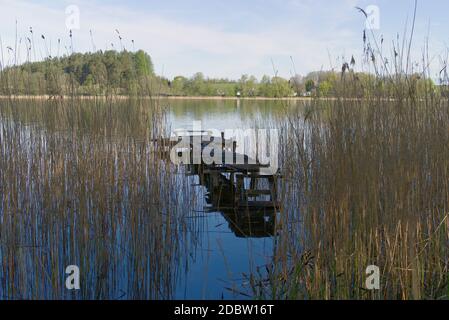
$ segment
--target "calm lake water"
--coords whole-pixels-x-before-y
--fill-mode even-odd
[[[89,109],[89,102],[79,102],[86,106],[65,106],[62,112],[60,106],[45,102],[17,102],[9,105],[1,101],[0,123],[4,129],[0,137],[5,146],[2,153],[3,183],[10,183],[18,174],[24,179],[14,187],[0,189],[3,200],[0,210],[2,220],[8,220],[16,229],[3,225],[2,243],[18,243],[25,248],[21,254],[7,246],[0,253],[0,260],[4,266],[0,273],[3,279],[2,298],[50,298],[79,299],[92,298],[129,299],[133,298],[184,299],[243,299],[252,297],[248,275],[263,269],[272,262],[275,237],[274,224],[279,212],[258,212],[245,219],[244,213],[233,210],[215,210],[213,204],[213,193],[195,172],[188,174],[188,168],[180,169],[174,178],[173,191],[168,192],[168,198],[178,209],[175,224],[161,217],[161,225],[175,225],[172,231],[161,230],[160,225],[150,221],[148,229],[140,230],[142,223],[134,219],[146,221],[145,211],[165,211],[169,205],[162,204],[155,209],[147,208],[143,202],[152,200],[145,190],[153,190],[147,166],[140,171],[145,176],[132,179],[134,167],[140,167],[140,160],[120,156],[126,148],[131,155],[137,153],[124,142],[115,142],[140,129],[140,119],[127,109],[126,102]],[[269,126],[282,111],[283,106],[274,101],[162,100],[161,104],[167,109],[167,123],[170,129],[191,129],[193,121],[201,121],[204,129],[242,129]],[[80,293],[68,294],[61,283],[65,278],[64,265],[80,263],[85,280]],[[17,165],[8,166],[9,158],[18,157]],[[167,241],[173,241],[175,249],[165,245]],[[7,259],[17,259],[12,268]],[[13,218],[16,212],[23,214],[23,218]],[[104,176],[98,172],[110,167]],[[64,170],[61,177],[56,177],[58,170]],[[50,194],[40,191],[47,186]],[[103,237],[102,243],[91,240]],[[95,170],[90,175],[81,171]],[[175,192],[177,199],[170,199]],[[108,137],[98,139],[94,135]],[[101,215],[108,216],[104,222]],[[13,202],[10,197],[19,197]],[[28,286],[35,288],[28,292]]]
[[[232,225],[237,222],[228,221],[222,212],[210,212],[201,214],[197,217],[205,227],[199,233],[199,245],[191,259],[185,273],[179,277],[175,292],[175,298],[200,299],[231,299],[235,298],[242,299],[247,297],[240,293],[248,293],[248,279],[243,275],[247,275],[259,268],[263,268],[270,263],[273,255],[273,236],[269,234],[264,235],[236,234],[239,226]],[[281,106],[273,102],[265,101],[189,101],[170,101],[164,102],[170,106],[169,121],[174,129],[192,129],[192,121],[201,121],[204,129],[217,129],[221,131],[228,129],[238,129],[255,128],[255,123],[260,123],[271,120]]]

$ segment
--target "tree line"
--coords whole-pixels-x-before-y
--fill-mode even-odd
[[[311,96],[328,97],[346,95],[361,97],[377,92],[385,96],[392,95],[397,88],[397,79],[388,80],[368,73],[356,72],[349,67],[341,72],[327,71],[312,72],[303,77],[298,75],[287,79],[277,76],[272,77],[265,74],[260,80],[250,75],[243,75],[237,80],[207,78],[200,71],[191,77],[179,76],[169,79],[155,74],[152,60],[149,54],[141,50],[134,52],[109,50],[92,53],[75,53],[61,57],[49,57],[43,61],[35,62],[27,62],[20,65],[3,67],[0,73],[0,95],[48,95],[52,96],[65,95],[138,95],[195,96],[258,97],[282,97]],[[413,81],[417,91],[437,89],[430,79],[424,80],[418,75],[413,75],[406,80]]]
[[[0,74],[0,94],[59,95],[67,95],[71,94],[86,95],[131,94],[151,94],[153,83],[160,81],[154,73],[153,63],[150,56],[142,50],[136,52],[107,50],[90,53],[76,53],[66,56],[54,58],[48,57],[44,61],[34,62],[27,62],[20,65],[3,68]]]

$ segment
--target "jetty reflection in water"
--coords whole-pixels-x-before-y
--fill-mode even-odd
[[[226,299],[251,297],[246,276],[256,269],[270,263],[273,256],[274,208],[269,206],[269,194],[256,195],[251,190],[250,173],[234,173],[234,183],[244,183],[248,190],[241,194],[223,180],[231,177],[230,168],[221,168],[222,172],[213,172],[213,168],[190,168],[191,173],[197,172],[194,177],[185,177],[186,166],[179,171],[152,151],[146,123],[148,106],[122,101],[107,104],[100,101],[84,101],[74,104],[64,101],[23,101],[0,104],[1,178],[4,187],[1,191],[0,214],[2,219],[0,260],[4,262],[0,271],[2,299]],[[65,289],[65,268],[69,265],[78,265],[82,271],[81,291],[72,292]],[[218,118],[235,125],[241,117],[238,110]],[[266,187],[270,182],[258,180],[257,185]],[[259,201],[259,207],[253,206],[246,200],[254,201]],[[192,187],[192,182],[202,184],[199,188]],[[178,127],[181,121],[175,120],[173,126]]]
[[[219,170],[212,170],[201,165],[187,165],[187,169],[186,173],[189,175],[197,175],[199,178],[199,184],[206,188],[205,200],[208,206],[207,211],[212,212],[220,212],[229,225],[229,229],[239,238],[255,238],[270,237],[275,234],[276,203],[271,200],[267,200],[268,191],[275,194],[274,189],[275,185],[270,183],[270,189],[260,190],[255,189],[258,184],[251,181],[251,177],[247,177],[249,181],[244,181],[249,188],[243,191],[247,194],[262,197],[260,201],[247,202],[243,204],[236,200],[236,185],[230,180],[233,174]]]

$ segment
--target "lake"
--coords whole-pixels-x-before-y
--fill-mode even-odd
[[[9,185],[2,188],[3,201],[0,210],[4,223],[2,237],[5,248],[0,253],[2,263],[11,257],[17,264],[5,266],[0,275],[8,280],[1,285],[4,298],[88,298],[227,299],[252,297],[249,276],[257,270],[265,270],[273,261],[275,233],[275,220],[279,212],[261,212],[245,217],[245,212],[234,209],[218,210],[211,203],[212,191],[199,181],[199,175],[188,174],[186,168],[175,168],[166,164],[151,168],[152,164],[141,165],[142,158],[149,162],[155,161],[148,152],[136,149],[147,147],[152,121],[146,122],[141,116],[153,117],[152,101],[130,106],[125,100],[112,103],[85,101],[54,102],[40,101],[17,101],[11,104],[2,101],[1,112],[3,151],[2,156],[3,182],[9,181]],[[165,133],[178,129],[192,129],[193,121],[200,121],[204,129],[245,129],[271,122],[281,111],[280,103],[272,101],[228,100],[160,100],[157,108],[163,108]],[[64,290],[64,265],[80,265],[82,288],[79,292],[70,293]],[[173,215],[171,223],[164,218],[148,222],[144,213],[153,209],[161,215]],[[163,193],[158,204],[145,205],[157,193]],[[149,170],[157,170],[162,176],[154,179]],[[146,221],[148,227],[140,231],[141,223]],[[174,169],[172,177],[161,177]],[[8,222],[15,225],[13,229],[6,230]],[[156,190],[148,185],[160,183]],[[174,200],[171,193],[180,193]],[[28,285],[35,290],[27,290]]]
[[[315,99],[299,101],[237,100],[127,99],[0,99],[0,299],[386,299],[447,298],[448,269],[449,147],[449,102],[444,98],[390,100],[374,96],[366,99]],[[240,145],[248,146],[248,160],[256,154],[257,164],[235,163],[225,165],[179,164],[185,145],[166,139],[181,130],[197,130],[199,121],[203,130],[215,129],[208,138],[214,143],[224,130],[226,142],[211,151],[208,144],[199,144],[198,149],[213,157],[219,149],[233,158]],[[368,290],[366,279],[371,270],[378,271],[380,290]],[[195,155],[196,149],[189,140],[186,153]],[[248,133],[238,142],[238,129]],[[275,170],[261,175],[275,161]],[[230,140],[235,132],[237,146]],[[274,148],[265,153],[265,145]]]
[[[243,299],[251,295],[249,291],[248,276],[258,268],[264,268],[272,262],[273,252],[273,235],[268,233],[264,234],[241,234],[239,226],[222,212],[210,212],[200,213],[196,219],[203,226],[198,233],[198,247],[189,253],[193,259],[186,261],[185,271],[176,286],[174,297],[184,299],[230,299],[234,298]],[[192,129],[192,121],[200,121],[205,131],[212,128],[222,131],[229,129],[241,129],[254,128],[256,123],[272,120],[274,114],[279,113],[280,104],[273,101],[224,100],[177,100],[162,102],[169,107],[169,122],[173,129]],[[202,194],[200,201],[204,201],[200,207],[207,206]]]

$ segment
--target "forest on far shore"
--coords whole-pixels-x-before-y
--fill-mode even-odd
[[[334,97],[348,81],[352,82],[353,95],[361,97],[372,91],[373,86],[386,97],[395,89],[393,85],[389,86],[388,81],[381,81],[374,74],[356,72],[347,63],[342,71],[322,71],[312,72],[304,76],[296,75],[288,79],[277,76],[264,76],[260,79],[250,75],[242,75],[240,79],[236,80],[208,78],[199,72],[190,77],[177,76],[172,79],[168,79],[155,74],[152,60],[149,54],[141,50],[135,52],[110,50],[91,53],[75,53],[61,57],[50,57],[40,62],[28,62],[18,65],[9,66],[0,68],[0,95],[49,95],[53,96],[64,95],[131,95],[144,96],[153,95],[178,96],[277,97],[315,96],[324,97]],[[417,73],[410,78],[416,85],[416,90],[436,90],[439,88],[430,80],[423,80]]]

